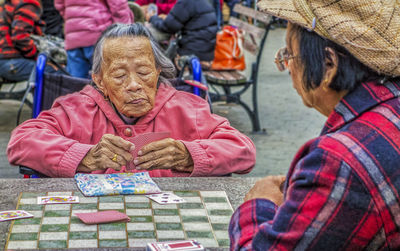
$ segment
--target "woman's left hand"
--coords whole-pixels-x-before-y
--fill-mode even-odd
[[[258,198],[263,198],[271,200],[274,203],[278,206],[282,205],[283,199],[283,193],[282,188],[286,178],[285,176],[278,175],[280,176],[268,176],[256,182],[256,183],[245,196],[244,201],[245,201]]]
[[[138,153],[138,157],[134,159],[134,163],[137,169],[147,170],[160,169],[171,169],[184,172],[192,172],[194,167],[193,160],[189,152],[186,147],[182,142],[169,138],[165,139],[153,142],[146,145],[141,148]]]

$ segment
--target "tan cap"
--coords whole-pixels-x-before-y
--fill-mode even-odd
[[[400,0],[261,0],[257,5],[262,11],[297,24],[308,29],[313,30],[320,35],[344,47],[353,55],[370,68],[381,74],[392,76],[400,76]]]

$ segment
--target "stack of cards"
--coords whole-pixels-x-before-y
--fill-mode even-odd
[[[42,197],[37,197],[37,204],[64,204],[79,203],[79,197],[77,196],[44,196]]]
[[[185,200],[171,192],[163,192],[165,193],[147,195],[145,196],[151,199],[160,204],[168,204],[181,203],[185,203]]]
[[[148,133],[145,133],[126,139],[131,142],[135,145],[135,149],[131,152],[134,160],[136,158],[139,150],[144,146],[152,142],[161,140],[170,137],[170,133],[168,132],[152,132]],[[133,161],[126,166],[127,170],[130,170],[135,169],[135,165],[134,165]]]
[[[146,249],[146,251],[174,251],[195,250],[204,250],[204,247],[199,243],[194,240],[185,240],[181,241],[174,241],[162,242],[148,243]]]
[[[12,210],[8,211],[0,211],[0,222],[5,221],[19,219],[28,218],[32,218],[33,216],[33,215],[23,210]]]

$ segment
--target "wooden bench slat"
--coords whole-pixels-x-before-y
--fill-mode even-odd
[[[234,70],[223,70],[219,71],[208,71],[204,72],[204,74],[208,82],[222,84],[222,85],[227,84],[242,84],[246,82],[246,76],[245,76],[238,71]]]
[[[269,15],[260,11],[255,10],[255,9],[244,6],[240,4],[236,4],[234,7],[233,11],[238,13],[255,19],[266,24],[267,24],[271,21],[272,17],[272,16]]]
[[[258,52],[259,47],[258,45],[253,43],[253,42],[248,39],[245,38],[244,40],[244,44],[243,45],[244,49],[245,49],[254,55],[256,55]]]
[[[262,38],[265,32],[265,29],[259,28],[246,22],[245,22],[234,17],[230,17],[229,22],[230,25],[238,27],[240,29],[241,29],[250,34],[252,34],[257,38],[259,39]]]

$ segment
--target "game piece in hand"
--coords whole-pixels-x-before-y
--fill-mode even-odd
[[[168,132],[149,132],[151,133],[146,133],[142,134],[129,138],[126,139],[131,142],[135,145],[135,149],[131,152],[134,160],[136,158],[139,151],[142,147],[152,142],[164,139],[170,137],[170,133]],[[135,169],[135,166],[132,160],[126,167],[128,171],[129,170]]]
[[[174,241],[160,242],[148,243],[146,249],[146,251],[173,251],[200,250],[204,250],[204,248],[201,244],[194,240],[184,240],[180,241]]]
[[[79,197],[77,196],[44,196],[42,197],[37,197],[37,204],[64,204],[79,203]]]
[[[165,192],[163,193],[147,195],[145,196],[155,201],[160,204],[168,204],[181,203],[185,203],[185,200],[171,192]]]
[[[125,214],[118,211],[112,210],[108,210],[110,211],[104,211],[89,213],[75,213],[75,214],[80,220],[86,224],[98,224],[102,223],[119,222],[129,222],[130,218]]]
[[[23,210],[12,210],[8,211],[0,211],[0,222],[3,221],[14,220],[16,219],[31,218],[33,217],[33,215]]]

